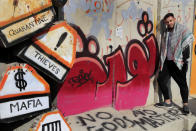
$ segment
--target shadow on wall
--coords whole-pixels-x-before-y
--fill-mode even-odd
[[[196,123],[195,123],[192,128],[191,131],[196,131]]]

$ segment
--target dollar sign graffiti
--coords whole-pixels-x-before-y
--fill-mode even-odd
[[[21,92],[23,88],[24,91],[26,86],[27,86],[27,82],[24,80],[23,75],[25,75],[25,72],[23,72],[23,69],[18,69],[18,71],[15,75],[14,77],[16,81],[16,83],[15,83],[18,89],[19,88]]]

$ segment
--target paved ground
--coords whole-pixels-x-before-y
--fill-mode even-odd
[[[67,117],[67,120],[71,127],[72,127],[73,131],[79,131],[77,130],[86,131],[103,131],[107,130],[116,131],[140,131],[144,130],[157,131],[167,131],[165,130],[172,131],[180,131],[184,130],[184,131],[196,129],[194,126],[196,119],[195,115],[191,113],[188,115],[183,115],[181,112],[180,104],[176,104],[175,106],[169,109],[167,108],[159,108],[154,106],[150,106],[141,108],[137,108],[133,110],[117,111],[112,108],[103,108],[84,113],[78,115]]]
[[[193,98],[189,100],[189,104],[191,112],[196,116],[196,98]]]
[[[183,115],[181,111],[181,106],[183,105],[179,102],[180,103],[175,103],[175,106],[171,108],[155,107],[154,105],[143,107],[136,108],[132,110],[117,111],[115,110],[111,107],[102,108],[90,111],[76,115],[65,117],[66,120],[72,129],[74,131],[141,131],[145,130],[154,131],[192,131],[196,130],[196,99],[192,98],[191,100],[190,98],[190,105],[191,113],[188,115]],[[26,131],[31,127],[34,120],[31,120],[31,121],[15,129],[15,131]]]

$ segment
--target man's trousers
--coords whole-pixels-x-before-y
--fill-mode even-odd
[[[183,103],[188,103],[188,96],[189,92],[187,83],[186,78],[186,71],[184,71],[188,69],[183,70],[184,68],[181,70],[179,70],[179,69],[176,65],[172,60],[165,60],[162,71],[159,72],[158,79],[158,83],[161,90],[163,94],[165,100],[168,99],[169,99],[169,92],[168,87],[169,85],[167,84],[168,82],[171,78],[172,77],[175,81],[179,87],[180,88],[180,92]]]

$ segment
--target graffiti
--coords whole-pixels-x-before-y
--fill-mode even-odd
[[[55,131],[61,131],[61,122],[62,121],[58,120],[56,121],[55,121],[48,123],[42,125],[42,131],[54,131],[55,128]]]
[[[63,9],[66,15],[65,17],[66,17],[67,22],[74,23],[75,23],[71,16],[71,14],[72,14],[76,13],[76,9],[79,7],[80,7],[81,4],[77,2],[81,2],[79,1],[73,0],[69,0],[65,5]]]
[[[30,130],[41,131],[71,131],[71,129],[67,122],[66,121],[61,113],[57,110],[54,111],[45,113],[46,114],[42,115],[41,120],[40,117],[37,117],[35,121],[32,125],[30,129]]]
[[[69,82],[73,87],[76,83],[78,85],[75,87],[81,87],[81,86],[89,81],[93,82],[93,78],[91,78],[91,74],[92,70],[88,73],[84,73],[83,69],[82,71],[81,69],[79,72],[79,75],[71,78],[70,77]]]
[[[164,4],[163,8],[168,8],[168,12],[172,12],[170,11],[174,9],[174,8],[178,8],[178,11],[175,13],[179,15],[176,16],[178,22],[184,24],[185,24],[189,21],[191,20],[191,8],[187,8],[190,3],[194,3],[194,1],[192,0],[170,0],[172,1],[167,1],[167,3],[164,2]]]
[[[110,31],[111,32],[109,28],[109,19],[113,18],[112,17],[114,6],[113,2],[112,1],[108,7],[107,5],[107,11],[102,12],[102,15],[99,21],[97,14],[95,13],[99,13],[100,9],[101,11],[101,7],[98,11],[97,8],[95,6],[94,8],[96,8],[96,9],[93,10],[96,12],[92,12],[88,13],[88,16],[93,18],[93,22],[92,27],[90,31],[90,34],[96,36],[98,35],[102,28],[103,30],[104,28],[105,34],[105,38],[109,40],[111,36],[111,35]],[[93,9],[93,7],[94,6],[89,6],[92,7]],[[97,1],[95,0],[94,0],[95,2]],[[101,1],[103,0],[98,0]],[[103,3],[102,1],[101,3]],[[94,5],[96,5],[95,3]],[[102,7],[102,11],[103,9]]]
[[[194,0],[171,0],[174,2],[181,2],[184,7],[186,7],[189,3],[190,2]]]
[[[131,40],[128,44],[126,48],[126,59],[128,71],[133,77],[132,79],[124,83],[120,81],[117,85],[116,99],[115,103],[116,109],[125,109],[132,108],[136,106],[141,106],[145,104],[147,99],[149,89],[150,85],[150,80],[151,76],[153,76],[155,71],[157,68],[157,52],[158,54],[157,48],[158,50],[156,39],[154,35],[150,35],[143,40],[144,45],[140,41],[136,40]],[[148,51],[144,49],[147,47]],[[126,101],[129,100],[127,104]],[[125,93],[125,92],[129,92],[130,93]]]
[[[38,2],[37,2],[30,0],[18,1],[20,0],[14,0],[10,1],[1,1],[0,4],[5,6],[3,7],[8,8],[10,8],[9,12],[4,9],[0,9],[1,14],[0,15],[1,20],[0,21],[1,32],[0,37],[1,42],[0,43],[2,47],[10,47],[16,44],[18,44],[25,40],[25,39],[32,38],[33,35],[39,31],[40,31],[47,27],[47,26],[51,26],[54,20],[55,13],[53,9],[52,2],[51,0],[42,0]]]
[[[0,104],[0,108],[2,109],[0,113],[1,115],[0,119],[11,119],[8,121],[18,121],[14,119],[14,117],[23,116],[19,119],[23,119],[30,116],[28,115],[31,114],[39,111],[39,112],[44,110],[48,110],[50,108],[49,101],[49,97],[47,96],[43,96],[41,97],[36,97],[28,99],[21,99],[9,101],[5,102]],[[15,99],[17,99],[16,97]]]
[[[169,0],[165,2],[168,2],[164,4],[166,5],[162,8],[174,7],[174,5],[172,5],[172,2],[178,3],[178,2],[182,4],[183,7],[186,7],[189,3],[193,1],[194,0],[170,0],[172,1]],[[179,3],[177,6],[179,7]],[[176,6],[175,5],[175,7],[176,7]]]
[[[192,20],[191,19],[191,8],[188,8],[188,13],[187,11],[184,15],[185,10],[184,7],[181,11],[181,9],[178,9],[178,15],[176,16],[177,20],[177,22],[185,24],[186,23],[182,23],[185,22]],[[171,10],[167,11],[170,12],[170,11]],[[178,6],[178,8],[179,8],[179,7]],[[182,12],[182,13],[181,14],[181,12]],[[185,16],[185,14],[186,14],[186,15]]]
[[[15,85],[16,83],[16,87],[20,89],[21,92],[23,88],[24,91],[26,86],[27,86],[27,82],[24,80],[24,76],[22,75],[25,75],[25,72],[23,72],[23,69],[18,69],[18,71],[15,75],[14,78],[16,82]]]
[[[0,83],[0,109],[1,107],[0,114],[0,120],[5,120],[8,122],[12,121],[16,121],[20,119],[23,119],[27,117],[29,117],[29,113],[31,117],[32,116],[34,115],[31,113],[34,113],[47,110],[50,108],[50,100],[49,96],[50,90],[49,84],[35,71],[35,69],[30,66],[26,64],[21,64],[17,65],[13,63],[12,65],[11,63],[9,68],[8,66],[6,73],[4,74],[2,79]]]
[[[77,52],[76,55],[77,58],[74,63],[72,68],[68,74],[65,81],[57,95],[57,99],[58,103],[57,106],[65,116],[69,115],[70,114],[77,113],[91,109],[100,107],[98,103],[95,102],[95,96],[96,88],[98,83],[103,83],[107,78],[106,69],[102,61],[98,58],[98,54],[100,49],[99,44],[96,38],[97,37],[91,36],[87,38],[86,38],[84,34],[81,30],[80,28],[75,25],[72,25],[75,30],[77,31],[80,42],[81,41],[83,48],[82,52]],[[71,79],[77,75],[76,74],[82,70],[86,73],[90,74],[91,78],[93,78],[93,81],[89,81],[84,84],[79,88],[75,86],[73,87],[70,83],[70,79]],[[89,45],[93,42],[96,48],[95,52],[91,52],[89,49]],[[64,112],[65,107],[66,107],[68,112]],[[64,100],[63,104],[59,101]],[[77,103],[80,101],[80,104]],[[65,89],[65,85],[66,83],[66,87]],[[64,106],[67,105],[68,103],[68,106]]]
[[[82,52],[77,52],[77,58],[64,83],[58,94],[57,99],[57,105],[59,109],[63,112],[65,116],[72,114],[80,113],[84,111],[104,106],[113,105],[117,110],[124,109],[128,109],[132,108],[136,106],[143,106],[146,102],[150,85],[150,79],[153,75],[158,66],[156,66],[158,51],[158,47],[156,39],[154,35],[150,33],[151,29],[146,31],[145,35],[147,35],[141,43],[139,40],[134,39],[128,42],[126,48],[125,55],[123,52],[121,46],[112,51],[112,46],[109,46],[112,52],[108,55],[103,56],[104,64],[100,59],[97,55],[98,55],[99,51],[99,44],[96,38],[92,36],[86,38],[84,34],[78,26],[72,25],[75,30],[77,31],[79,39],[83,46]],[[82,79],[85,81],[82,85],[78,84],[81,88],[73,87],[73,80],[79,83],[80,77],[74,75],[81,71],[89,73],[94,80],[90,82],[86,82],[88,80],[84,79],[84,73]],[[90,43],[94,43],[96,46],[96,50],[93,54],[88,48]],[[149,23],[148,15],[145,11],[142,16],[146,18],[144,24]],[[132,77],[129,81],[127,77],[128,72]],[[86,78],[89,78],[87,74]]]
[[[35,19],[31,21],[28,23],[27,23],[24,25],[17,26],[17,28],[12,28],[8,31],[10,36],[14,36],[20,34],[21,34],[26,31],[31,30],[33,28],[35,28],[35,26],[39,26],[39,25],[48,21],[48,19],[46,15],[47,14],[42,14],[44,15],[40,16],[40,18]]]
[[[163,113],[156,112],[156,111],[147,109],[143,109],[133,110],[131,115],[131,113],[125,116],[117,117],[113,116],[113,114],[108,112],[96,112],[89,114],[85,114],[81,116],[75,116],[76,120],[75,121],[78,126],[84,130],[91,131],[93,130],[98,131],[107,130],[111,131],[122,130],[129,130],[131,128],[137,128],[138,130],[138,126],[141,130],[147,130],[150,128],[156,128],[160,127],[165,124],[172,122],[179,119],[183,119],[182,115],[179,109],[175,108],[171,108]]]
[[[148,13],[147,12],[143,12],[142,16],[142,20],[139,20],[137,25],[138,33],[143,37],[150,33],[153,29],[153,26],[152,21],[149,20]]]
[[[58,50],[57,49],[63,42],[66,38],[67,36],[67,32],[65,32],[62,34],[61,35],[57,44],[55,48],[54,49],[54,50]]]
[[[140,4],[138,3],[139,1],[136,3],[135,1],[131,1],[130,4],[129,8],[126,10],[122,10],[121,13],[122,17],[122,21],[118,24],[117,23],[117,19],[116,21],[116,22],[115,22],[117,26],[118,26],[122,25],[124,20],[127,21],[129,19],[133,19],[131,20],[136,21],[138,18],[139,20],[144,10],[141,8],[140,8],[136,5]],[[148,16],[149,14],[149,19],[151,20],[153,19],[152,14],[152,10],[151,8],[147,8]],[[117,6],[118,9],[121,5],[118,5],[120,6]]]
[[[13,15],[14,17],[15,10],[18,5],[19,0],[18,2],[18,0],[14,0],[13,2],[14,10]]]
[[[61,21],[61,22],[55,24],[49,28],[38,34],[34,37],[31,44],[26,48],[20,52],[18,52],[17,56],[30,63],[48,76],[62,84],[67,74],[68,73],[74,62],[76,55],[76,44],[77,36],[75,30],[70,27],[65,21]]]
[[[52,71],[55,73],[53,74],[57,74],[62,70],[59,70],[63,68],[58,66],[60,65],[58,65],[54,62],[52,61],[45,55],[38,50],[37,50],[32,46],[29,48],[34,49],[34,53],[30,52],[31,53],[28,53],[32,55],[33,53],[34,58],[38,61],[36,62],[40,62],[43,66],[44,65]]]
[[[30,99],[26,101],[17,101],[15,104],[14,102],[10,103],[10,111],[11,113],[16,112],[22,112],[24,110],[31,110],[33,108],[38,108],[43,106],[43,105],[40,99]]]
[[[86,1],[84,2],[86,7],[88,7],[85,12],[88,14],[90,14],[94,12],[109,12],[111,7],[110,7],[112,3],[112,0],[88,0],[90,1]]]
[[[125,20],[126,20],[131,17],[135,22],[136,18],[140,18],[140,17],[142,13],[142,8],[138,8],[135,2],[133,1],[130,2],[130,6],[126,11],[124,10],[122,11],[122,15],[124,19]]]
[[[111,38],[111,29],[109,29],[109,19],[113,18],[112,17],[114,7],[114,3],[113,0],[80,0],[82,1],[74,0],[70,0],[69,3],[64,6],[64,11],[66,14],[66,20],[71,23],[76,23],[72,20],[71,16],[74,12],[75,13],[78,8],[83,10],[88,17],[92,18],[92,25],[90,29],[90,35],[97,36],[101,30],[102,28],[105,32],[105,38],[108,40],[112,39]],[[100,15],[100,19],[99,17]]]
[[[177,16],[177,22],[180,22],[178,23],[182,22],[182,18],[180,14],[181,10],[178,10],[179,14]]]
[[[42,32],[36,36],[34,37],[33,42],[46,54],[50,55],[66,66],[70,68],[72,67],[74,59],[75,59],[76,47],[76,33],[74,29],[69,26],[66,22],[67,21],[62,21],[50,27],[49,29]],[[53,44],[56,43],[58,44]],[[58,51],[57,49],[58,46]],[[52,36],[52,40],[51,38]]]
[[[110,50],[110,53],[112,53],[112,47],[113,49],[112,45],[109,46]]]
[[[189,21],[191,17],[191,8],[188,8],[189,12],[188,13],[187,12],[188,16],[185,16],[185,21]]]

